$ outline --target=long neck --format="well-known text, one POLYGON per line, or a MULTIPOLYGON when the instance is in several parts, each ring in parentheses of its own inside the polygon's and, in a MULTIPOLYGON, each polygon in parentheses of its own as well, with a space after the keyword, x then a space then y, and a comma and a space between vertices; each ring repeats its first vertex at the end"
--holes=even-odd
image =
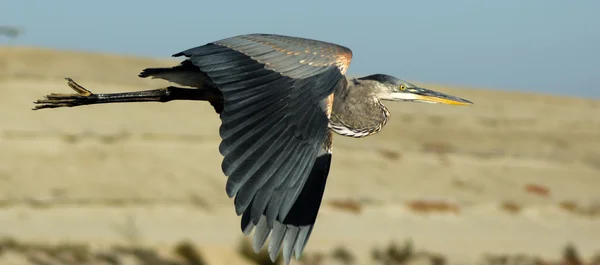
POLYGON ((338 87, 335 91, 333 103, 333 109, 330 120, 329 126, 335 133, 346 136, 359 138, 374 134, 380 131, 387 122, 390 115, 389 111, 366 85, 363 81, 348 80, 347 85, 338 87))

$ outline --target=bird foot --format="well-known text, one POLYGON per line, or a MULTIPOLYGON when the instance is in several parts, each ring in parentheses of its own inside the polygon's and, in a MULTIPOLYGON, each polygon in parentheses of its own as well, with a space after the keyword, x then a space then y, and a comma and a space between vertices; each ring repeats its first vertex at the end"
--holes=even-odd
POLYGON ((91 92, 80 85, 70 78, 65 78, 68 82, 67 84, 78 94, 72 94, 52 93, 46 96, 42 99, 35 101, 34 104, 38 104, 31 110, 36 110, 50 108, 67 107, 71 107, 90 104, 97 99, 96 95, 91 92))

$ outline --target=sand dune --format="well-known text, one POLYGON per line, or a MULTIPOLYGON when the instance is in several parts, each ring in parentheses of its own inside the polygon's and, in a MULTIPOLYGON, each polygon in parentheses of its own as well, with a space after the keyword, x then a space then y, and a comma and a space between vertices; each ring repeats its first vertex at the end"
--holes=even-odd
MULTIPOLYGON (((334 158, 322 212, 306 252, 317 251, 343 244, 357 252, 395 240, 413 239, 416 245, 445 254, 454 262, 471 262, 485 252, 521 252, 552 257, 568 242, 573 242, 584 256, 590 256, 600 248, 600 101, 544 95, 451 87, 421 84, 430 88, 472 100, 476 104, 467 108, 420 104, 387 103, 393 117, 382 133, 363 139, 334 137, 334 158)), ((207 247, 232 247, 241 235, 231 201, 224 193, 225 179, 220 170, 218 119, 210 105, 198 102, 146 103, 32 111, 33 101, 51 92, 70 92, 62 78, 68 75, 96 93, 157 88, 167 83, 137 78, 137 73, 145 67, 171 65, 177 61, 19 47, 2 47, 0 55, 0 234, 33 241, 79 240, 103 244, 130 240, 114 227, 133 216, 136 230, 145 244, 160 245, 187 239, 207 247)))

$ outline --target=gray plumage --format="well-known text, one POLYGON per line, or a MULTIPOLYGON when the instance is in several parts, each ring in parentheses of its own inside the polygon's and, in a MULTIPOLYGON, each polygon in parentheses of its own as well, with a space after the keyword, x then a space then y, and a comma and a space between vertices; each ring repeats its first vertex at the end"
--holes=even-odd
POLYGON ((341 135, 355 137, 364 137, 379 132, 387 122, 390 116, 388 109, 383 105, 373 89, 370 89, 373 81, 354 79, 337 89, 334 94, 334 100, 332 112, 329 123, 329 128, 341 135))
MULTIPOLYGON (((259 35, 221 40, 211 44, 190 49, 174 55, 184 56, 204 73, 223 95, 223 109, 220 113, 222 122, 220 133, 222 140, 219 149, 224 158, 221 169, 228 178, 226 188, 227 194, 234 199, 236 213, 242 216, 242 230, 248 232, 248 226, 256 226, 253 245, 256 251, 260 251, 271 231, 271 240, 269 247, 272 259, 276 258, 282 244, 284 258, 288 264, 294 249, 299 255, 304 247, 313 223, 318 210, 326 176, 330 160, 324 144, 328 133, 327 127, 328 121, 325 99, 333 92, 336 84, 345 80, 338 67, 323 62, 310 64, 299 63, 307 57, 314 59, 316 55, 312 53, 303 53, 304 57, 289 57, 287 53, 305 52, 298 46, 289 46, 289 39, 259 35), (303 191, 307 194, 320 197, 317 205, 312 205, 310 200, 297 200, 303 191), (324 155, 327 165, 318 162, 324 155), (264 44, 272 40, 274 44, 264 44), (316 182, 310 178, 317 178, 316 182)), ((295 40, 292 44, 309 44, 314 42, 295 40)))
POLYGON ((332 133, 353 137, 364 137, 380 132, 391 116, 381 100, 468 105, 469 101, 419 87, 389 75, 377 74, 349 80, 344 76, 353 56, 349 48, 331 43, 303 38, 269 34, 247 34, 220 40, 186 50, 172 55, 185 58, 179 65, 173 67, 144 69, 138 76, 158 78, 192 88, 171 87, 144 91, 109 94, 94 94, 68 78, 69 84, 78 94, 52 94, 36 102, 36 109, 77 106, 103 103, 152 101, 165 102, 173 100, 201 100, 210 102, 221 118, 219 151, 223 156, 222 171, 228 177, 225 188, 227 195, 234 198, 235 212, 241 216, 241 230, 247 235, 254 231, 253 248, 258 253, 270 238, 267 249, 273 262, 281 250, 286 264, 290 262, 292 255, 299 259, 312 233, 321 203, 332 158, 332 133))

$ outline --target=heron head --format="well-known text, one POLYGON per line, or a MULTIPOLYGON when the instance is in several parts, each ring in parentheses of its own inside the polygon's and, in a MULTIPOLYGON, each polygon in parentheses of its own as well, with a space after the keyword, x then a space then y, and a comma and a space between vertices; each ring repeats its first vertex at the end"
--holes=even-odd
POLYGON ((377 97, 383 100, 398 101, 416 102, 457 105, 468 105, 473 104, 471 101, 431 90, 414 85, 409 82, 389 75, 381 74, 375 74, 359 78, 358 80, 363 81, 367 80, 370 81, 372 87, 377 97))

